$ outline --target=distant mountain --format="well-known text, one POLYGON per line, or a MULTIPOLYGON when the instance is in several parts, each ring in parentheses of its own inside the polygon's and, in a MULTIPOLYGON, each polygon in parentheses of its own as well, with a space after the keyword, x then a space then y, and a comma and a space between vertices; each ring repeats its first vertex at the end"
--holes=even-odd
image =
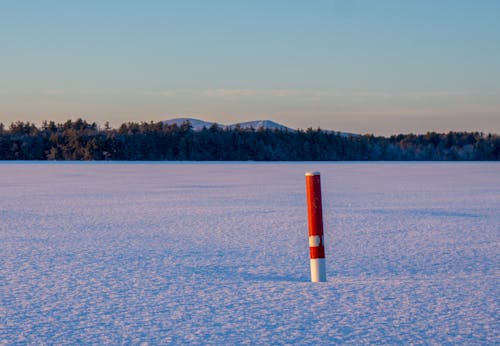
POLYGON ((292 129, 283 125, 270 120, 255 120, 257 121, 252 121, 240 123, 230 125, 226 126, 230 129, 234 129, 238 126, 243 129, 248 129, 252 128, 257 129, 261 128, 273 130, 279 130, 296 131, 292 129))
MULTIPOLYGON (((272 130, 280 130, 292 132, 295 132, 296 130, 270 120, 257 120, 255 121, 251 121, 226 125, 218 123, 217 124, 220 128, 225 129, 234 129, 238 127, 242 129, 248 129, 252 128, 256 130, 262 127, 262 128, 272 130)), ((176 118, 168 120, 162 122, 167 125, 171 125, 175 124, 178 126, 180 126, 187 121, 189 121, 194 131, 201 131, 204 127, 208 129, 208 128, 214 124, 214 122, 209 122, 198 119, 192 118, 176 118)), ((323 129, 324 132, 332 133, 336 133, 343 137, 358 136, 358 134, 328 130, 323 129)))
MULTIPOLYGON (((276 129, 281 130, 296 131, 283 125, 270 120, 258 120, 256 121, 252 121, 227 125, 216 123, 220 128, 227 129, 233 129, 237 127, 244 129, 248 129, 252 128, 257 129, 261 128, 273 130, 276 129)), ((214 122, 209 122, 198 119, 192 118, 176 118, 168 120, 162 122, 167 125, 171 125, 175 124, 178 126, 180 126, 187 121, 189 121, 194 131, 201 131, 204 127, 208 128, 214 124, 214 122)))
POLYGON ((201 131, 204 127, 208 128, 214 124, 213 122, 207 122, 199 119, 189 118, 175 118, 169 120, 163 121, 163 124, 168 125, 172 125, 177 124, 175 125, 180 126, 185 122, 189 121, 194 131, 201 131))

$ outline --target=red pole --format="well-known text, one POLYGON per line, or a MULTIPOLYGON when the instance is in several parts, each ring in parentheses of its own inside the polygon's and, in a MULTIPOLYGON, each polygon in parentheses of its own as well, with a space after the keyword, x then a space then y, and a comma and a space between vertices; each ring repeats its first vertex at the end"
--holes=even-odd
POLYGON ((326 273, 325 256, 323 232, 322 207, 320 172, 306 172, 306 192, 308 211, 309 237, 310 257, 311 279, 312 282, 326 282, 326 273))

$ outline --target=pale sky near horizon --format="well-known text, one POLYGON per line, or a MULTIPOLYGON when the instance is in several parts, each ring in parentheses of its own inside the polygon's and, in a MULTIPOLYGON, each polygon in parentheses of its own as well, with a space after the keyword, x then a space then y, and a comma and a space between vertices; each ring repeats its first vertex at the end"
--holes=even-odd
POLYGON ((313 1, 271 0, 156 1, 100 0, 73 1, 39 0, 0 0, 0 121, 7 125, 17 120, 39 123, 43 120, 63 121, 80 117, 101 123, 108 121, 115 127, 126 121, 158 121, 176 117, 192 117, 225 124, 261 119, 270 119, 294 128, 318 127, 341 131, 382 134, 435 131, 462 130, 500 133, 500 1, 492 0, 378 0, 317 0, 313 1))

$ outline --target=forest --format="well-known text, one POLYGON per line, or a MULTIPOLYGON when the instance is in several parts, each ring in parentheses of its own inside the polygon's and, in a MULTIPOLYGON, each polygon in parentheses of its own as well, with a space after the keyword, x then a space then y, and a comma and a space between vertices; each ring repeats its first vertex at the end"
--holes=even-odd
POLYGON ((180 125, 167 125, 161 122, 127 122, 116 128, 111 128, 107 122, 103 126, 80 119, 57 123, 45 120, 39 128, 34 123, 18 121, 7 127, 0 123, 0 160, 102 160, 147 161, 151 160, 200 161, 350 161, 449 161, 500 160, 500 135, 477 132, 453 132, 443 133, 429 132, 425 134, 401 134, 388 137, 369 135, 348 135, 337 132, 311 128, 297 131, 244 128, 224 129, 216 124, 195 132, 188 121, 180 125))

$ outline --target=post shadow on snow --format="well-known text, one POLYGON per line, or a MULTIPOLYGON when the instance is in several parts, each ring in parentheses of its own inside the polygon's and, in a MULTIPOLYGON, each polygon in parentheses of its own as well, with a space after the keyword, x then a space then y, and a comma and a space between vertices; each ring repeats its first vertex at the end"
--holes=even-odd
MULTIPOLYGON (((359 257, 354 256, 347 260, 340 260, 336 263, 332 260, 327 263, 327 282, 333 283, 358 281, 389 280, 396 278, 400 280, 410 280, 444 274, 451 275, 461 275, 475 273, 489 274, 495 268, 486 261, 480 261, 472 266, 465 266, 464 259, 474 255, 443 251, 441 252, 428 252, 417 255, 402 256, 397 254, 380 256, 376 255, 365 256, 360 253, 359 257)), ((186 279, 223 281, 230 282, 271 282, 306 283, 311 282, 309 268, 305 262, 287 266, 278 270, 274 269, 270 266, 246 264, 239 264, 231 265, 214 262, 200 266, 192 265, 177 265, 175 270, 177 275, 186 279)))
POLYGON ((290 273, 290 275, 284 275, 280 273, 252 273, 250 266, 241 267, 241 266, 206 265, 204 266, 184 266, 179 274, 185 277, 196 276, 209 277, 216 280, 239 281, 271 282, 288 282, 292 283, 307 282, 311 279, 305 274, 301 276, 293 275, 295 273, 290 273))
POLYGON ((239 272, 238 275, 245 281, 254 281, 261 282, 259 281, 270 282, 305 282, 309 280, 306 277, 302 278, 301 277, 287 276, 276 274, 258 274, 246 272, 239 272))

